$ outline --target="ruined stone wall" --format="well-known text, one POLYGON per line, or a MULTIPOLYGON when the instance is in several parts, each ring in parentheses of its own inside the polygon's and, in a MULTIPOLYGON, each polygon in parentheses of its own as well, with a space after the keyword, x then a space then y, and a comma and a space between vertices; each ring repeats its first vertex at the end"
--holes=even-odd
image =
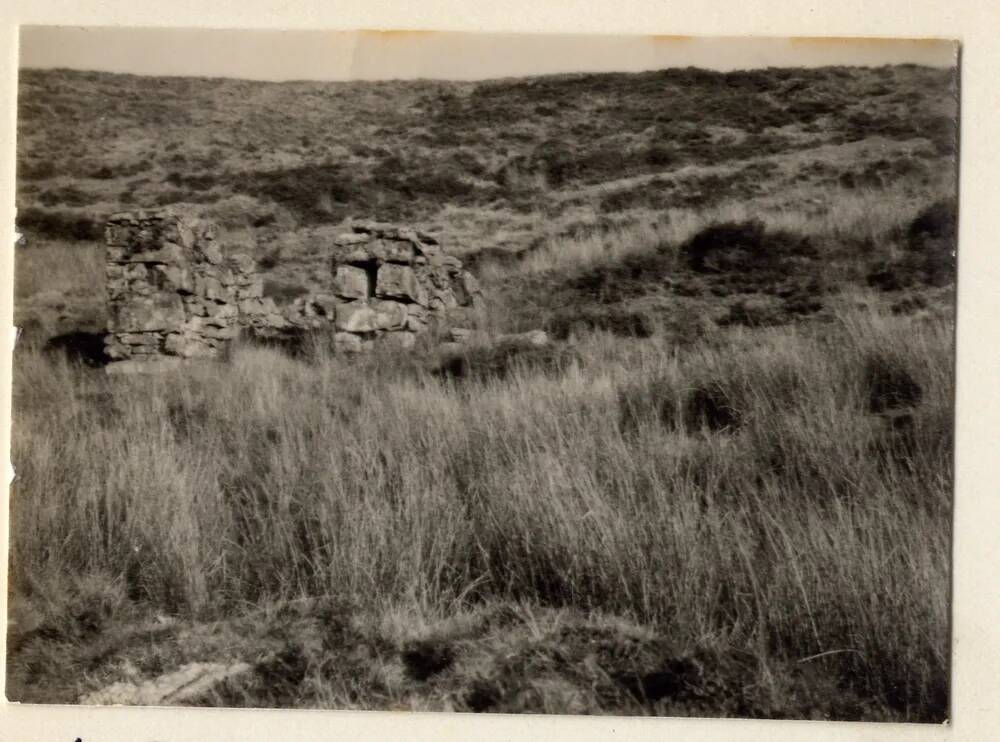
POLYGON ((105 346, 106 354, 114 361, 148 362, 171 358, 213 358, 220 356, 228 341, 238 334, 240 326, 240 302, 259 301, 262 293, 262 283, 253 260, 244 255, 224 256, 215 242, 215 232, 210 224, 165 210, 128 212, 114 215, 106 225, 106 282, 109 318, 105 346))
POLYGON ((289 321, 317 326, 333 323, 336 349, 354 353, 383 342, 401 348, 413 347, 417 336, 434 323, 444 321, 454 310, 477 308, 481 302, 481 292, 475 278, 464 269, 460 260, 446 253, 432 236, 408 227, 374 222, 354 224, 351 231, 338 236, 331 246, 331 280, 328 292, 302 297, 294 304, 289 314, 289 321))
POLYGON ((242 329, 265 338, 324 329, 333 332, 335 349, 346 353, 367 350, 379 342, 403 349, 413 346, 418 335, 457 310, 479 307, 480 288, 458 259, 445 253, 434 237, 409 228, 371 222, 356 225, 332 243, 328 291, 299 298, 289 307, 280 308, 262 294, 262 284, 255 261, 244 255, 224 256, 216 242, 214 227, 203 221, 163 210, 130 212, 113 215, 106 227, 106 268, 109 317, 105 351, 119 369, 134 368, 138 364, 182 358, 217 358, 242 329))

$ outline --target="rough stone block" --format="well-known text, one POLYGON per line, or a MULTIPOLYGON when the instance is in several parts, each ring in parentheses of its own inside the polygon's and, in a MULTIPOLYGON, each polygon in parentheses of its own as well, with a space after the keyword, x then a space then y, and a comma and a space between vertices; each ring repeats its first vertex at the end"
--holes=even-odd
POLYGON ((455 308, 459 306, 458 301, 450 289, 434 290, 428 302, 428 308, 434 311, 442 311, 455 308))
POLYGON ((205 338, 193 335, 178 333, 172 333, 165 338, 164 345, 164 350, 167 354, 179 356, 185 358, 211 358, 218 356, 218 347, 205 338))
POLYGON ((213 301, 225 301, 230 298, 230 293, 224 288, 222 283, 218 279, 211 276, 201 275, 196 275, 194 289, 197 295, 213 301))
POLYGON ((371 240, 371 236, 365 233, 354 232, 352 233, 344 233, 337 235, 334 239, 334 243, 339 246, 350 246, 367 243, 371 240))
POLYGON ((428 304, 426 292, 419 282, 413 270, 408 266, 386 263, 378 268, 375 293, 379 298, 393 298, 424 305, 428 304))
POLYGON ((339 265, 336 270, 334 278, 334 290, 337 295, 350 299, 364 299, 371 295, 370 279, 368 273, 362 268, 349 265, 339 265))
POLYGON ((219 247, 210 242, 209 243, 201 245, 201 254, 207 262, 213 265, 219 265, 223 263, 224 259, 223 255, 219 247))
POLYGON ((336 328, 341 331, 354 333, 367 332, 372 332, 378 329, 378 317, 375 311, 365 302, 357 301, 338 305, 336 311, 336 328))
POLYGON ((342 299, 330 294, 318 294, 311 297, 311 303, 320 315, 333 319, 336 317, 337 306, 344 303, 342 299))
POLYGON ((181 325, 185 319, 184 305, 180 296, 175 293, 160 292, 147 297, 129 297, 126 301, 112 305, 109 322, 109 329, 114 332, 127 332, 168 331, 181 325))
POLYGON ((156 285, 162 288, 171 288, 179 293, 186 294, 192 293, 194 289, 194 284, 193 277, 190 270, 184 266, 172 265, 153 265, 152 272, 156 285))
POLYGON ((238 309, 235 304, 219 303, 209 301, 204 304, 204 308, 205 312, 204 316, 208 318, 207 322, 216 324, 234 320, 238 315, 238 309))
POLYGON ((388 300, 379 300, 377 299, 372 301, 370 305, 375 312, 377 317, 376 320, 378 329, 387 330, 401 330, 405 327, 407 318, 407 305, 399 302, 388 300))
POLYGON ((128 263, 147 263, 180 264, 186 261, 185 252, 182 247, 174 243, 158 244, 148 244, 141 244, 135 249, 126 249, 120 261, 128 263))
POLYGON ((339 332, 334 335, 334 348, 336 352, 351 353, 356 353, 362 351, 362 339, 357 335, 347 332, 339 332))
POLYGON ((234 292, 237 299, 246 299, 261 298, 263 294, 263 280, 258 278, 253 280, 247 284, 238 287, 234 292))
POLYGON ((413 244, 409 241, 405 241, 385 239, 380 239, 369 245, 369 250, 374 257, 384 262, 407 264, 412 263, 417 254, 413 244))

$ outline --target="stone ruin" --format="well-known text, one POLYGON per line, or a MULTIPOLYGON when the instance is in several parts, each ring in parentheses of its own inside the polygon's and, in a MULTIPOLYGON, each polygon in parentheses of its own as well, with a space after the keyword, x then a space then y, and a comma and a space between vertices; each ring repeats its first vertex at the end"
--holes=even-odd
POLYGON ((298 298, 287 314, 287 322, 294 326, 315 328, 333 323, 335 349, 356 353, 382 342, 404 349, 412 347, 418 335, 457 310, 480 307, 481 295, 478 283, 457 258, 447 254, 432 236, 410 228, 374 222, 353 225, 352 230, 335 238, 331 247, 331 282, 328 291, 298 298))
POLYGON ((458 308, 479 308, 481 293, 474 277, 431 236, 410 228, 372 222, 354 225, 349 232, 335 238, 332 245, 329 290, 298 298, 292 305, 280 308, 263 295, 263 285, 254 260, 245 254, 223 255, 212 224, 167 210, 120 213, 111 217, 106 227, 106 282, 109 310, 105 352, 112 361, 109 371, 145 370, 191 358, 219 358, 241 332, 263 338, 282 338, 325 329, 332 332, 336 351, 359 352, 383 343, 402 349, 413 347, 417 336, 458 308))

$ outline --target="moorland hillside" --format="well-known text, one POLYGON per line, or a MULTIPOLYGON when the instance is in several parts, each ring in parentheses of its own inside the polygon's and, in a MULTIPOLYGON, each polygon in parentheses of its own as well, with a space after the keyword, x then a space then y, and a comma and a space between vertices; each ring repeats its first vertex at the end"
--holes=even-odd
POLYGON ((9 698, 69 703, 105 687, 128 691, 194 663, 237 664, 242 674, 182 702, 212 705, 649 714, 942 722, 948 716, 957 90, 954 71, 902 66, 714 72, 691 69, 476 82, 276 83, 23 70, 20 82, 17 221, 27 238, 16 254, 16 320, 26 331, 15 355, 9 698), (440 366, 432 346, 401 355, 332 356, 322 341, 300 356, 240 344, 227 361, 151 378, 112 377, 59 354, 57 338, 104 329, 103 219, 116 210, 176 204, 217 221, 224 249, 252 253, 266 274, 265 292, 280 304, 329 283, 329 243, 350 217, 402 220, 440 237, 479 276, 487 309, 485 334, 543 328, 553 340, 541 348, 470 347, 459 364, 440 366))

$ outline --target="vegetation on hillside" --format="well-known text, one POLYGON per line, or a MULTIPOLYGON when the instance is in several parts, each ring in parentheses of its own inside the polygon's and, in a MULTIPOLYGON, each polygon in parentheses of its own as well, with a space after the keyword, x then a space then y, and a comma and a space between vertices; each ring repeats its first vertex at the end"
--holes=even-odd
POLYGON ((192 661, 244 659, 254 672, 199 699, 204 704, 941 721, 948 715, 948 626, 956 215, 953 72, 905 67, 717 73, 689 70, 480 82, 290 83, 145 78, 67 71, 22 71, 18 184, 19 220, 29 239, 17 254, 16 315, 26 332, 15 358, 9 697, 67 703, 107 683, 152 677, 192 661), (109 377, 61 352, 104 326, 102 250, 92 231, 111 210, 184 203, 221 223, 225 248, 257 255, 271 295, 286 302, 328 280, 326 241, 348 216, 408 219, 439 236, 477 272, 486 293, 488 334, 543 328, 557 341, 549 348, 477 347, 444 364, 430 343, 408 356, 331 357, 322 339, 294 358, 273 349, 240 344, 225 365, 203 365, 150 378, 109 377))

